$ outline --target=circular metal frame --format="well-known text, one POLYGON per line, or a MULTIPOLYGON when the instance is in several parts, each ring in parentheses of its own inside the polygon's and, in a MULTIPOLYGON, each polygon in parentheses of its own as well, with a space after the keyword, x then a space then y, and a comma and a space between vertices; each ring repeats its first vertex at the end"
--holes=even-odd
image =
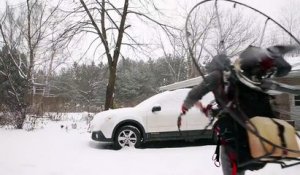
MULTIPOLYGON (((203 4, 211 1, 215 1, 215 7, 217 11, 217 3, 218 1, 222 1, 232 3, 235 5, 237 4, 252 10, 262 15, 267 18, 265 25, 268 21, 272 21, 274 23, 286 32, 289 36, 293 38, 300 47, 300 43, 298 39, 279 23, 269 16, 262 12, 252 7, 242 3, 232 0, 205 0, 198 3, 192 8, 188 14, 185 25, 185 32, 187 43, 189 53, 195 66, 202 77, 204 83, 207 83, 207 81, 204 75, 204 74, 199 66, 193 53, 193 49, 190 44, 189 39, 190 34, 188 30, 188 22, 192 12, 198 7, 203 4)), ((221 99, 218 99, 219 101, 225 109, 224 110, 230 113, 230 114, 235 121, 247 130, 249 131, 256 136, 262 141, 273 146, 274 148, 278 148, 283 149, 287 151, 296 153, 300 153, 300 151, 288 149, 279 145, 277 145, 265 138, 261 136, 255 128, 253 124, 249 123, 252 127, 251 127, 241 120, 241 117, 237 116, 237 114, 231 109, 227 107, 225 102, 221 99)), ((220 31, 220 36, 222 36, 222 33, 221 24, 218 16, 217 15, 218 20, 218 23, 220 31)), ((222 37, 221 39, 221 43, 219 44, 226 44, 222 41, 222 37)), ((298 137, 300 135, 296 133, 298 137)), ((226 53, 225 49, 224 52, 226 53)), ((216 11, 217 14, 218 15, 218 11, 217 13, 216 11)), ((264 28, 265 31, 265 26, 264 28)))

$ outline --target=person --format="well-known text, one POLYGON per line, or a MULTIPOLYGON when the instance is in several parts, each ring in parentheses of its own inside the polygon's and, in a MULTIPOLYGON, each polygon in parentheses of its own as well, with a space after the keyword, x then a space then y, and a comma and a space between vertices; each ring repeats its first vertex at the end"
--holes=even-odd
POLYGON ((181 113, 184 114, 193 106, 200 101, 202 97, 209 92, 213 92, 216 101, 221 111, 216 123, 216 127, 218 131, 219 139, 221 146, 221 164, 224 175, 244 175, 246 170, 258 170, 265 166, 265 162, 255 161, 248 162, 251 158, 247 139, 246 130, 232 118, 232 113, 228 112, 230 110, 244 122, 248 119, 257 116, 263 116, 273 118, 277 117, 273 111, 270 101, 271 95, 267 93, 270 89, 275 90, 283 90, 281 85, 268 79, 274 76, 279 77, 287 75, 291 70, 291 65, 285 61, 282 55, 294 49, 293 47, 275 46, 265 49, 253 46, 248 46, 239 56, 234 65, 232 65, 226 55, 222 54, 215 56, 210 63, 206 66, 207 74, 202 82, 190 91, 184 101, 182 106, 181 113))

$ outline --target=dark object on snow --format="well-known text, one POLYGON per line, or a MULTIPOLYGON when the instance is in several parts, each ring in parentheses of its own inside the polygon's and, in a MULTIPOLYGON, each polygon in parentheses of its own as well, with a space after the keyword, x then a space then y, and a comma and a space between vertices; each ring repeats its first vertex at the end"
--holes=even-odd
POLYGON ((72 129, 77 129, 77 124, 76 123, 72 123, 72 129))

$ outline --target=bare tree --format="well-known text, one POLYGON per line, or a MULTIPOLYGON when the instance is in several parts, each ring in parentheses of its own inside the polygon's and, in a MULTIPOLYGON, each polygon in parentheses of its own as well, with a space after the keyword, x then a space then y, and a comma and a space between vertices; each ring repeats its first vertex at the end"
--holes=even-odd
POLYGON ((164 56, 163 57, 168 66, 169 71, 172 75, 174 83, 175 82, 182 80, 182 77, 188 78, 186 76, 186 72, 182 70, 185 70, 186 68, 186 62, 184 58, 188 57, 187 56, 187 49, 185 49, 184 44, 185 41, 182 35, 181 31, 178 32, 171 35, 167 35, 167 37, 169 44, 161 37, 160 40, 160 46, 164 56), (172 64, 172 58, 181 58, 180 64, 175 66, 173 65, 172 64), (170 46, 170 48, 166 48, 169 46, 170 46))
MULTIPOLYGON (((121 54, 121 48, 125 46, 133 47, 140 47, 142 44, 135 40, 126 30, 132 25, 127 24, 128 19, 128 15, 134 15, 154 23, 162 28, 167 31, 170 26, 168 26, 155 20, 147 14, 137 10, 137 7, 130 7, 130 4, 134 4, 133 1, 125 0, 121 2, 115 2, 104 0, 95 0, 86 2, 83 0, 79 0, 82 6, 88 17, 88 21, 82 22, 89 26, 85 26, 85 29, 97 35, 100 40, 103 50, 109 66, 109 77, 106 92, 105 110, 113 107, 113 99, 115 88, 116 74, 116 70, 119 58, 121 54), (131 43, 127 43, 130 39, 131 43), (124 39, 126 36, 126 40, 124 39)), ((148 4, 152 4, 150 0, 145 1, 137 1, 140 7, 147 6, 148 4)))
POLYGON ((106 20, 105 17, 107 14, 109 18, 110 17, 107 13, 106 4, 105 0, 102 0, 102 2, 97 1, 95 2, 99 4, 99 6, 98 10, 100 11, 100 26, 97 25, 96 20, 95 20, 86 4, 83 0, 79 0, 88 15, 91 22, 99 37, 100 38, 104 48, 108 63, 109 67, 109 78, 106 92, 106 96, 105 109, 107 109, 113 106, 113 97, 116 78, 116 70, 119 57, 122 44, 123 35, 125 30, 125 23, 128 12, 128 6, 129 0, 125 0, 124 3, 123 8, 121 13, 120 10, 116 8, 110 3, 109 4, 113 8, 121 15, 121 20, 118 26, 115 22, 116 21, 112 21, 118 31, 118 34, 115 45, 113 48, 114 50, 112 56, 110 49, 107 36, 106 20))
POLYGON ((242 13, 241 9, 230 9, 222 8, 218 9, 214 4, 210 4, 206 5, 200 6, 194 10, 194 12, 190 14, 190 17, 187 22, 187 26, 188 34, 187 39, 196 59, 197 63, 203 66, 214 56, 222 52, 222 48, 220 47, 220 43, 224 42, 224 46, 228 56, 232 57, 238 54, 242 50, 249 45, 257 41, 259 32, 255 31, 255 27, 252 20, 242 13))
MULTIPOLYGON (((299 27, 300 21, 300 14, 297 8, 300 4, 297 0, 289 0, 285 3, 287 4, 281 8, 280 13, 278 13, 278 19, 275 19, 278 23, 284 27, 288 32, 287 32, 275 23, 270 20, 266 19, 265 20, 264 30, 260 40, 261 46, 266 47, 268 47, 272 45, 279 45, 286 44, 295 45, 298 43, 287 33, 289 32, 297 38, 299 39, 300 37, 300 31, 298 25, 299 27)), ((288 54, 289 56, 299 55, 299 51, 295 51, 288 54)))
MULTIPOLYGON (((58 27, 52 28, 48 26, 59 26, 60 22, 64 20, 64 17, 58 18, 59 7, 61 4, 62 0, 58 1, 54 7, 47 2, 43 2, 38 0, 27 0, 26 3, 22 3, 12 10, 7 4, 6 8, 6 12, 1 20, 1 34, 4 45, 8 49, 14 64, 18 69, 19 75, 26 82, 22 91, 23 96, 21 97, 19 92, 15 96, 19 98, 22 104, 15 104, 20 107, 16 110, 20 115, 17 127, 21 129, 30 105, 34 107, 33 95, 33 91, 35 87, 35 82, 34 73, 38 64, 42 64, 47 58, 44 57, 49 50, 54 54, 52 56, 51 54, 49 70, 53 69, 53 60, 56 55, 57 48, 65 47, 65 41, 64 44, 59 44, 70 30, 64 30, 60 33, 58 27), (24 59, 20 56, 12 54, 11 53, 16 50, 26 55, 27 59, 24 59), (13 15, 12 11, 16 11, 18 15, 13 15), (22 65, 26 69, 21 69, 22 65)), ((18 86, 16 89, 20 89, 18 86)))
MULTIPOLYGON (((190 42, 191 44, 190 46, 193 52, 197 54, 196 56, 195 54, 196 61, 201 65, 206 64, 207 61, 209 56, 213 56, 213 54, 207 48, 207 40, 209 40, 208 35, 210 31, 215 29, 214 28, 213 23, 214 23, 216 19, 216 15, 211 9, 207 9, 205 14, 201 12, 203 11, 197 10, 192 15, 188 22, 189 25, 187 26, 189 29, 189 36, 185 36, 189 40, 185 40, 185 42, 190 42)), ((192 59, 190 55, 188 53, 188 67, 189 73, 188 75, 190 78, 194 77, 199 76, 199 74, 192 59)), ((187 46, 185 45, 186 50, 188 50, 187 46)))
MULTIPOLYGON (((287 2, 287 6, 283 7, 281 10, 280 20, 279 20, 281 24, 299 40, 300 38, 300 31, 299 27, 300 23, 300 14, 298 8, 300 4, 300 2, 295 0, 290 0, 287 2)), ((282 43, 287 43, 291 45, 293 45, 297 44, 295 40, 285 32, 282 30, 278 30, 273 32, 278 34, 276 34, 277 38, 277 43, 275 44, 282 43), (282 37, 277 37, 280 36, 282 37)), ((296 55, 294 54, 299 55, 299 51, 295 51, 295 52, 290 53, 291 56, 296 55)))
POLYGON ((29 60, 27 76, 28 81, 32 83, 34 82, 34 78, 33 75, 34 71, 34 67, 39 57, 36 55, 44 52, 46 47, 41 45, 43 44, 43 43, 49 35, 49 29, 51 25, 52 22, 53 24, 53 18, 58 11, 59 7, 61 3, 61 0, 59 1, 55 7, 51 7, 47 4, 39 1, 40 0, 27 0, 26 3, 26 11, 25 9, 26 19, 24 25, 25 25, 23 29, 24 37, 26 41, 29 60))

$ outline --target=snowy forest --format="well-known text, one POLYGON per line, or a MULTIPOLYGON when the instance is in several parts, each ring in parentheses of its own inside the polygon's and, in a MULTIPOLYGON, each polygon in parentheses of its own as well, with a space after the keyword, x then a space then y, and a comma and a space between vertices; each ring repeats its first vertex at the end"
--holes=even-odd
MULTIPOLYGON (((155 60, 141 61, 135 61, 131 59, 123 59, 118 63, 116 85, 114 109, 123 106, 133 106, 145 99, 157 93, 159 87, 168 84, 173 83, 179 80, 186 80, 186 64, 182 58, 176 58, 169 57, 165 58, 160 58, 155 60), (176 79, 169 67, 171 65, 173 70, 178 73, 181 72, 176 79)), ((105 89, 108 81, 107 74, 107 65, 103 64, 96 64, 93 62, 90 64, 82 64, 74 63, 71 67, 62 69, 58 74, 52 76, 50 80, 52 82, 51 87, 51 94, 49 95, 59 96, 66 100, 66 105, 73 105, 66 109, 58 109, 61 110, 66 110, 70 112, 81 111, 83 110, 93 112, 103 110, 103 107, 105 99, 105 89), (94 109, 96 108, 102 106, 102 109, 94 109), (79 109, 73 109, 77 107, 79 109)), ((45 77, 44 72, 40 71, 36 74, 37 82, 43 82, 45 77)))
MULTIPOLYGON (((300 146, 300 130, 300 101, 299 90, 293 94, 266 94, 277 87, 285 90, 291 87, 299 87, 300 81, 300 11, 300 0, 47 0, 0 0, 0 173, 4 175, 127 175, 197 175, 201 174, 214 175, 222 174, 227 165, 231 167, 232 174, 256 175, 260 174, 285 175, 293 175, 300 171, 299 147, 290 149, 290 144, 300 146), (209 85, 216 83, 221 93, 216 97, 197 99, 188 109, 184 104, 188 98, 189 89, 177 89, 163 92, 160 87, 187 80, 198 80, 206 83, 203 91, 213 91, 209 85), (254 68, 258 66, 266 72, 256 77, 237 77, 246 72, 239 65, 242 55, 251 46, 262 48, 263 55, 260 60, 267 60, 266 65, 256 64, 254 68), (273 63, 278 57, 277 53, 270 57, 269 46, 288 46, 294 50, 284 55, 279 52, 280 60, 284 59, 291 64, 284 77, 272 77, 279 69, 273 63), (225 57, 228 65, 224 64, 219 76, 208 84, 205 80, 211 74, 209 64, 216 55, 225 57), (255 114, 251 118, 268 120, 256 120, 254 125, 251 119, 240 106, 239 94, 248 95, 243 97, 244 107, 255 114), (250 149, 262 147, 263 155, 251 158, 250 149), (255 113, 269 110, 277 114, 279 119, 255 113), (245 170, 240 168, 239 158, 246 159, 245 170), (250 78, 259 79, 259 83, 266 78, 266 88, 250 78), (228 161, 221 158, 228 153, 228 161), (258 164, 261 160, 266 161, 266 165, 258 164), (266 107, 260 104, 272 102, 266 107), (139 106, 130 108, 147 99, 139 106), (251 144, 254 139, 260 144, 251 144), (242 80, 252 80, 243 84, 242 80), (286 161, 286 168, 281 160, 286 161)), ((195 86, 199 81, 192 83, 178 88, 195 86)))
MULTIPOLYGON (((186 42, 184 27, 186 17, 191 5, 186 2, 178 2, 169 7, 171 1, 139 0, 110 1, 98 0, 81 1, 59 0, 54 1, 46 0, 20 0, 12 4, 3 1, 0 13, 0 105, 1 114, 10 113, 18 128, 22 128, 22 124, 27 114, 42 116, 44 112, 66 112, 87 111, 94 112, 126 106, 132 106, 157 93, 160 86, 199 76, 188 53, 186 42), (174 7, 178 10, 174 13, 174 7), (172 7, 173 13, 170 13, 172 7)), ((232 58, 248 45, 258 43, 266 46, 281 43, 294 44, 292 39, 282 31, 271 24, 266 27, 267 19, 261 19, 252 14, 243 13, 245 9, 223 5, 219 15, 224 25, 222 38, 225 38, 228 54, 232 58)), ((198 64, 203 65, 220 51, 217 23, 217 15, 211 6, 205 6, 194 13, 188 23, 189 35, 193 43, 192 47, 197 55, 198 64)), ((299 24, 300 16, 297 6, 298 1, 289 1, 286 7, 282 7, 279 21, 296 36, 300 36, 299 24)))

